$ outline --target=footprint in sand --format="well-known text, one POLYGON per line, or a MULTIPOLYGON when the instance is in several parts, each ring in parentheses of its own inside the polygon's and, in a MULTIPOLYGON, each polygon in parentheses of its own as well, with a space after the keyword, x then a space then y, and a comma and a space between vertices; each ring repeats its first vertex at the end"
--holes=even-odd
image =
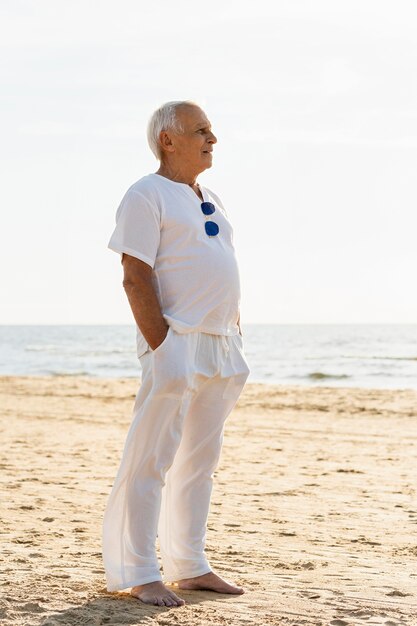
POLYGON ((311 600, 320 598, 321 596, 321 595, 315 592, 310 591, 306 590, 307 591, 300 591, 299 594, 300 595, 307 598, 311 600))
POLYGON ((409 593, 404 593, 398 590, 394 590, 390 592, 385 594, 385 595, 390 596, 394 596, 403 597, 410 596, 413 594, 409 593))
POLYGON ((376 614, 372 611, 364 609, 355 609, 351 611, 348 611, 348 615, 351 617, 356 617, 368 619, 371 617, 376 617, 376 614))
POLYGON ((21 611, 32 613, 42 613, 48 610, 42 607, 37 603, 33 602, 29 602, 18 608, 21 611))

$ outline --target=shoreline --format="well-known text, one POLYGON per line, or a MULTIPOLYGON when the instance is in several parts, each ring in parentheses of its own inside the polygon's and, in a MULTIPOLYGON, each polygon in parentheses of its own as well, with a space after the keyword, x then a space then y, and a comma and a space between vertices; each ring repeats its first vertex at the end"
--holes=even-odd
POLYGON ((222 456, 216 472, 207 535, 207 553, 214 569, 247 589, 241 597, 226 597, 207 592, 184 592, 185 607, 169 610, 142 605, 125 593, 107 594, 101 556, 101 526, 104 509, 118 467, 138 386, 138 379, 97 379, 90 377, 52 376, 36 377, 0 376, 0 412, 2 467, 0 486, 3 493, 3 561, 0 566, 3 593, 0 602, 0 615, 5 626, 76 626, 80 624, 141 623, 190 626, 305 625, 415 624, 417 564, 415 459, 417 455, 417 391, 288 386, 248 383, 226 424, 222 456))
MULTIPOLYGON (((414 387, 371 387, 337 384, 330 384, 326 385, 324 382, 319 384, 308 383, 304 384, 292 384, 272 382, 254 381, 248 381, 244 388, 259 386, 283 391, 290 390, 316 390, 319 392, 324 389, 336 391, 341 390, 355 392, 374 392, 376 393, 413 392, 417 394, 417 385, 414 387)), ((138 376, 129 376, 109 377, 97 376, 89 374, 68 373, 48 374, 29 374, 25 375, 17 374, 0 374, 0 385, 8 380, 13 381, 21 380, 38 382, 44 380, 50 380, 61 381, 70 380, 91 381, 99 384, 104 383, 108 384, 121 382, 131 384, 141 384, 140 370, 138 376)))

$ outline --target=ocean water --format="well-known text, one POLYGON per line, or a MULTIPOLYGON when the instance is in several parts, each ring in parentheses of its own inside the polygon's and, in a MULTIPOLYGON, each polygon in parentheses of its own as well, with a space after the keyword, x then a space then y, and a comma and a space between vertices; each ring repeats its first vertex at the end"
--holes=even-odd
MULTIPOLYGON (((251 370, 249 382, 326 386, 355 386, 373 388, 417 388, 417 325, 274 325, 248 324, 243 327, 245 353, 251 370)), ((103 326, 0 326, 0 375, 84 375, 96 377, 140 377, 140 365, 135 352, 135 329, 133 325, 103 326)))

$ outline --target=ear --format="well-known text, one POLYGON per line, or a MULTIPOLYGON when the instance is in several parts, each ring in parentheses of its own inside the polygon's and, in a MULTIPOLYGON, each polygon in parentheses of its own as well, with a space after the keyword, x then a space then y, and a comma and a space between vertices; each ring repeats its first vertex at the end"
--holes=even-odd
POLYGON ((174 152, 175 150, 172 140, 172 139, 168 131, 161 131, 159 138, 160 144, 163 151, 170 152, 174 152))

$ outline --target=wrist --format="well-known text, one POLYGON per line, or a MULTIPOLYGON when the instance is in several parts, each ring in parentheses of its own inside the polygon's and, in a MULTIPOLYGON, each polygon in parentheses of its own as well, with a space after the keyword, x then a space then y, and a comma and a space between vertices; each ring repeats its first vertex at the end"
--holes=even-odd
POLYGON ((155 345, 149 344, 152 350, 154 350, 158 348, 165 340, 167 336, 169 329, 169 325, 166 325, 163 334, 159 334, 158 339, 154 342, 152 343, 155 345))

